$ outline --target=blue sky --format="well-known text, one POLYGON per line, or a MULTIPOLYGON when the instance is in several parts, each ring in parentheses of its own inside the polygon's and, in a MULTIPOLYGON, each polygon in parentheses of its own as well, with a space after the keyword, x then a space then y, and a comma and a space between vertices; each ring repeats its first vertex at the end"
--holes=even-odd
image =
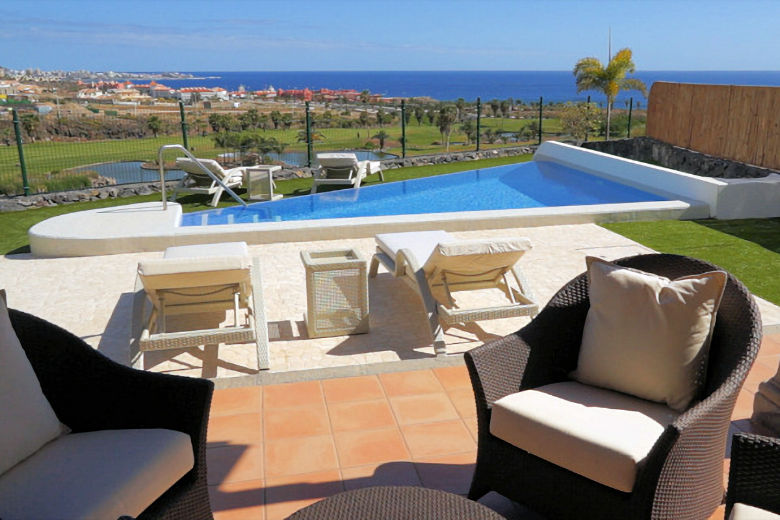
POLYGON ((307 0, 202 1, 194 0, 2 0, 1 4, 0 65, 12 68, 75 69, 128 71, 343 70, 570 70, 579 58, 590 55, 606 60, 608 29, 612 30, 613 49, 631 47, 638 70, 780 70, 780 0, 669 0, 577 1, 555 0, 307 0))

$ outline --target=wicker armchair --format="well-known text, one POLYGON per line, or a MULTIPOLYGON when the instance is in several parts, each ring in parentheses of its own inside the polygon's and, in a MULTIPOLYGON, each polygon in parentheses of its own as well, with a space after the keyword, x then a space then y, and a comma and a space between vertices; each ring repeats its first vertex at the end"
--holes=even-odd
POLYGON ((195 448, 193 469, 148 507, 138 518, 145 519, 212 519, 206 476, 206 433, 213 386, 210 381, 149 373, 127 368, 106 358, 75 336, 59 327, 39 318, 10 308, 9 314, 13 327, 40 382, 43 391, 60 420, 71 428, 74 433, 109 429, 162 428, 188 433, 195 448))
POLYGON ((759 508, 780 515, 780 438, 767 437, 758 435, 744 434, 734 434, 731 450, 731 458, 726 505, 726 517, 728 518, 735 503, 740 503, 759 508))
MULTIPOLYGON (((761 339, 761 326, 759 312, 748 290, 730 274, 718 314, 713 336, 703 397, 667 427, 652 449, 637 476, 632 492, 626 493, 595 482, 530 454, 489 434, 492 403, 502 397, 519 391, 568 380, 568 374, 576 368, 584 324, 589 305, 587 276, 583 273, 561 289, 531 323, 514 334, 467 352, 465 356, 477 402, 478 426, 478 457, 469 497, 475 500, 492 490, 518 501, 551 518, 643 518, 684 520, 707 518, 723 500, 722 468, 731 414, 739 391, 758 351, 761 339)), ((717 268, 706 262, 676 255, 654 254, 623 258, 615 263, 672 278, 710 271, 717 268)))

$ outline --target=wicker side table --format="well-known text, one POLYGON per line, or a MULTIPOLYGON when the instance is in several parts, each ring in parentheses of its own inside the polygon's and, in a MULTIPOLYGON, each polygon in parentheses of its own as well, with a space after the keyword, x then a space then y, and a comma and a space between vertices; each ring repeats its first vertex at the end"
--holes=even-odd
POLYGON ((283 196, 274 193, 273 173, 277 171, 281 170, 281 166, 271 165, 259 165, 246 168, 244 182, 247 189, 249 199, 254 201, 257 200, 277 200, 283 196))
POLYGON ((301 251, 301 257, 306 271, 307 309, 305 320, 309 336, 313 338, 365 333, 369 332, 369 309, 367 271, 367 263, 360 253, 352 249, 321 251, 301 251))

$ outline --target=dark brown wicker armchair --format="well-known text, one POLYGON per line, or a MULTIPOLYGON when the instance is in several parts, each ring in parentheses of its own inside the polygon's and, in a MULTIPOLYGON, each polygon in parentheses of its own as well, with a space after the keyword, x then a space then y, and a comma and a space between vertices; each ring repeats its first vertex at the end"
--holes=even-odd
POLYGON ((143 519, 212 519, 206 477, 206 433, 213 386, 210 381, 149 373, 127 368, 110 360, 67 331, 42 319, 13 309, 9 309, 11 322, 40 382, 43 391, 60 420, 75 432, 82 432, 111 429, 161 428, 179 431, 190 435, 195 451, 193 469, 183 477, 143 512, 139 517, 143 519))
MULTIPOLYGON (((584 324, 589 305, 587 276, 582 274, 564 286, 532 322, 514 334, 467 352, 465 356, 477 402, 479 436, 477 462, 469 497, 475 500, 492 490, 524 504, 550 518, 665 519, 706 519, 723 500, 722 468, 730 418, 738 393, 759 349, 761 338, 761 323, 758 311, 750 292, 730 274, 716 321, 702 400, 691 407, 666 428, 643 464, 631 493, 622 492, 595 482, 530 454, 491 435, 489 431, 492 403, 502 397, 519 391, 568 380, 568 374, 576 368, 584 324)), ((672 278, 710 271, 718 268, 703 261, 675 255, 655 254, 623 258, 615 263, 672 278)))
POLYGON ((726 517, 728 518, 735 503, 740 503, 756 507, 780 515, 780 438, 769 437, 747 434, 736 434, 733 438, 731 450, 731 459, 726 506, 726 517))

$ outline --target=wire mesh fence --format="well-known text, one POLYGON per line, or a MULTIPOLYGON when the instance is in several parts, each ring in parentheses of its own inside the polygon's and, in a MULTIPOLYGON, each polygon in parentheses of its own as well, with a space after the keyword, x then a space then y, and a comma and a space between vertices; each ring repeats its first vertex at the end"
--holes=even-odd
MULTIPOLYGON (((328 151, 354 151, 361 160, 476 150, 538 143, 547 139, 592 139, 603 133, 603 108, 593 104, 544 104, 543 97, 532 101, 506 100, 438 102, 431 100, 407 100, 401 103, 368 103, 360 101, 247 100, 195 101, 186 106, 172 98, 148 104, 112 104, 90 101, 78 103, 61 100, 47 111, 33 105, 14 105, 0 111, 0 193, 13 194, 61 191, 114 183, 152 182, 159 179, 159 167, 156 162, 159 147, 166 144, 184 144, 198 157, 216 159, 227 165, 274 163, 295 167, 316 166, 316 153, 328 151)), ((643 132, 642 114, 636 114, 629 126, 630 110, 613 110, 611 134, 618 137, 643 132)), ((183 175, 173 167, 173 157, 165 157, 168 180, 183 175)))

